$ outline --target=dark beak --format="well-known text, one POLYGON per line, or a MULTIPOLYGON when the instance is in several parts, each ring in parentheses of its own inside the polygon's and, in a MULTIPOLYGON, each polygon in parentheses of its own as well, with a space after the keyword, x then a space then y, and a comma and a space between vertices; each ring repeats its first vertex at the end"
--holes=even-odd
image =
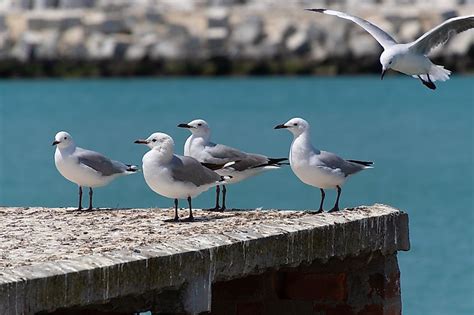
POLYGON ((184 128, 189 128, 187 129, 194 128, 188 124, 184 123, 180 123, 182 124, 177 125, 177 127, 184 128))
POLYGON ((280 124, 276 126, 275 125, 274 129, 280 129, 289 128, 283 124, 280 124))
POLYGON ((388 70, 383 69, 381 75, 381 80, 383 80, 384 76, 387 71, 388 70))
POLYGON ((136 144, 148 144, 148 141, 147 140, 139 139, 133 142, 136 144))
POLYGON ((53 140, 52 146, 54 146, 60 143, 60 141, 55 140, 54 142, 53 140))

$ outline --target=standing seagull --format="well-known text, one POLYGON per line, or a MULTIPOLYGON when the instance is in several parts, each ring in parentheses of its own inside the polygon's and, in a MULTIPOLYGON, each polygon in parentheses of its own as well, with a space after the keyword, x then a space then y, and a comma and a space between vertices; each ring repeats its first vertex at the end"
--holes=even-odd
POLYGON ((198 161, 191 157, 179 156, 174 154, 174 141, 169 135, 157 132, 152 134, 145 140, 138 139, 134 143, 147 145, 151 150, 144 155, 142 160, 143 164, 143 172, 145 180, 149 187, 155 192, 163 196, 174 199, 175 211, 174 219, 169 221, 179 221, 178 212, 178 199, 187 199, 189 206, 189 217, 183 221, 193 221, 192 206, 191 199, 212 187, 225 182, 229 177, 221 176, 213 171, 201 165, 198 161))
POLYGON ((70 134, 66 132, 62 131, 56 134, 54 142, 51 144, 56 146, 55 155, 55 165, 62 176, 79 186, 79 201, 78 210, 82 210, 82 186, 89 187, 89 206, 88 210, 92 210, 92 206, 93 188, 104 186, 119 176, 132 174, 138 171, 137 166, 125 164, 121 162, 111 160, 99 153, 81 148, 76 146, 70 134))
POLYGON ((398 44, 395 39, 375 25, 361 18, 337 11, 325 9, 306 9, 309 11, 317 12, 335 16, 352 21, 362 27, 375 38, 384 49, 380 57, 380 62, 382 65, 382 72, 381 79, 383 79, 384 75, 389 68, 411 76, 415 78, 419 78, 424 85, 431 89, 436 89, 434 81, 447 81, 451 72, 442 66, 433 64, 427 56, 431 51, 438 46, 446 43, 451 37, 474 27, 474 15, 452 18, 444 22, 423 35, 413 42, 404 44, 398 44))
POLYGON ((294 118, 283 124, 277 125, 274 129, 279 129, 286 128, 293 134, 294 138, 290 149, 289 158, 291 167, 296 176, 303 182, 308 185, 320 188, 321 194, 321 201, 319 209, 317 213, 323 212, 323 206, 325 195, 324 189, 334 188, 337 189, 337 198, 334 207, 328 212, 339 211, 339 200, 341 192, 341 187, 346 181, 348 176, 365 169, 371 168, 372 162, 352 160, 345 160, 334 154, 314 148, 311 143, 309 123, 305 120, 300 118, 294 118))
MULTIPOLYGON (((225 182, 228 184, 235 183, 256 175, 268 170, 274 169, 278 169, 287 158, 270 158, 266 156, 257 154, 246 153, 234 148, 219 144, 212 143, 210 140, 211 132, 208 123, 200 118, 187 123, 179 124, 178 127, 184 128, 188 128, 192 133, 185 142, 184 151, 184 155, 193 157, 210 169, 214 170, 219 174, 233 177, 225 182)), ((226 208, 226 188, 223 184, 222 194, 223 192, 222 207, 219 206, 219 200, 220 188, 216 185, 216 206, 210 211, 224 211, 226 208)))

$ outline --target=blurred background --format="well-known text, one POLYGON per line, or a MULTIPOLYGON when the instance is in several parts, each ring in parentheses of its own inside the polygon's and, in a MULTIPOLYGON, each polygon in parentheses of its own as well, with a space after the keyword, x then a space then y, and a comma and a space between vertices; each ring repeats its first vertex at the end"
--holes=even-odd
MULTIPOLYGON (((320 74, 367 73, 379 71, 378 58, 382 48, 364 30, 338 18, 305 11, 302 8, 329 7, 350 12, 374 22, 402 42, 411 41, 442 21, 455 16, 473 14, 474 1, 468 0, 224 0, 1 0, 0 5, 0 76, 89 76, 182 75, 263 74, 320 74)), ((434 53, 435 59, 458 73, 466 73, 474 68, 474 42, 472 33, 466 32, 455 37, 448 45, 434 53)))
MULTIPOLYGON (((409 212, 412 250, 399 254, 404 314, 471 315, 474 310, 474 109, 474 31, 463 32, 432 54, 433 60, 454 72, 450 81, 439 83, 436 91, 427 90, 418 80, 392 73, 380 82, 379 45, 364 31, 349 21, 304 11, 308 7, 330 7, 368 18, 402 41, 412 40, 450 17, 474 13, 474 0, 368 0, 310 1, 224 0, 218 1, 160 0, 0 0, 0 206, 20 206, 71 207, 77 205, 77 187, 60 176, 54 165, 52 141, 57 131, 68 130, 79 146, 101 152, 114 159, 139 165, 146 148, 132 143, 158 130, 168 133, 175 139, 176 153, 181 154, 188 131, 177 128, 177 124, 200 118, 206 119, 212 128, 213 140, 247 151, 278 157, 288 156, 291 134, 273 127, 297 115, 311 122, 314 145, 347 158, 375 161, 375 168, 356 175, 342 188, 341 207, 352 207, 364 204, 385 203, 409 212)), ((228 208, 316 209, 319 205, 319 190, 303 184, 286 167, 228 187, 228 208)), ((170 207, 173 202, 151 192, 140 173, 116 181, 94 192, 95 205, 101 207, 170 207)), ((198 197, 193 204, 199 207, 213 207, 214 194, 212 190, 198 197)), ((335 192, 328 192, 325 208, 332 208, 335 192)))

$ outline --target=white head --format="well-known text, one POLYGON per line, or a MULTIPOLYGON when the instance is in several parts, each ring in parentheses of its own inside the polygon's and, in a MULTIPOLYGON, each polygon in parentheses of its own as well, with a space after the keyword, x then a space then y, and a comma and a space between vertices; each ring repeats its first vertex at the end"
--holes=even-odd
POLYGON ((297 136, 310 129, 309 123, 305 120, 301 118, 293 118, 283 124, 278 125, 273 129, 287 129, 295 136, 297 136))
POLYGON ((200 119, 196 119, 188 123, 183 123, 178 125, 178 127, 182 128, 186 128, 190 130, 193 135, 205 137, 209 137, 210 135, 210 128, 208 124, 205 120, 200 119))
POLYGON ((71 136, 68 132, 63 131, 59 131, 55 136, 55 139, 52 144, 54 146, 55 144, 58 148, 63 149, 75 144, 71 136))
POLYGON ((139 144, 143 144, 147 145, 150 149, 165 152, 171 153, 171 155, 174 151, 174 142, 172 138, 168 135, 164 133, 158 132, 152 134, 146 139, 145 140, 141 139, 136 140, 135 143, 139 144))
POLYGON ((386 72, 387 71, 393 67, 395 63, 397 58, 397 54, 391 50, 384 50, 380 57, 380 62, 382 66, 381 80, 384 76, 386 72))

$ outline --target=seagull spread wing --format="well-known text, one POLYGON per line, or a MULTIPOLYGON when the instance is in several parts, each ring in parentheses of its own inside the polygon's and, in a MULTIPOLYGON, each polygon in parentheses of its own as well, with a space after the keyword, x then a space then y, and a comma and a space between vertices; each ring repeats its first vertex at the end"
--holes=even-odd
POLYGON ((433 49, 440 45, 445 44, 449 39, 455 35, 470 29, 474 27, 474 15, 469 16, 452 18, 439 25, 423 35, 415 41, 410 44, 410 50, 414 52, 419 53, 426 55, 433 49))
POLYGON ((381 29, 375 25, 361 18, 354 16, 349 15, 345 13, 339 11, 323 9, 306 9, 310 11, 332 15, 345 19, 349 20, 357 24, 363 28, 375 38, 384 49, 398 43, 391 36, 381 29))

